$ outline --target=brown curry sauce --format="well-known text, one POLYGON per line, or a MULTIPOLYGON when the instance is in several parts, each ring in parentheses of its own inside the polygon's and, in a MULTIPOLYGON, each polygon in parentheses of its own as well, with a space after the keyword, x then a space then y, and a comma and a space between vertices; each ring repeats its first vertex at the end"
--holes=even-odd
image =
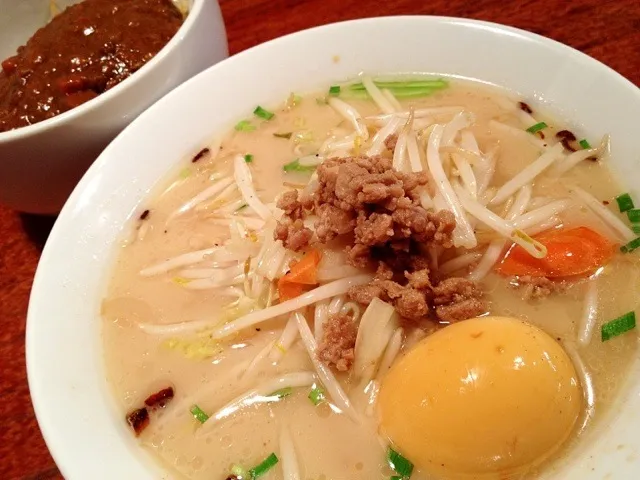
POLYGON ((66 9, 34 34, 25 45, 18 48, 17 54, 3 61, 0 73, 0 132, 27 126, 53 117, 87 102, 121 82, 135 72, 160 51, 178 30, 183 20, 182 14, 170 0, 86 0, 66 9))

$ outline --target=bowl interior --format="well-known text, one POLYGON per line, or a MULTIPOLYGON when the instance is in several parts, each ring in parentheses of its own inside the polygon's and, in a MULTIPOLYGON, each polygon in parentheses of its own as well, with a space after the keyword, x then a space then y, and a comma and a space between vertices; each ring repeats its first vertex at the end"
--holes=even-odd
MULTIPOLYGON (((292 91, 304 92, 355 76, 361 70, 369 73, 426 72, 455 75, 506 86, 534 102, 550 104, 548 108, 593 138, 611 132, 613 158, 617 169, 632 192, 639 195, 640 173, 634 122, 640 115, 640 93, 633 85, 603 65, 567 47, 529 33, 482 22, 433 17, 392 17, 356 21, 321 27, 272 41, 222 62, 184 84, 140 116, 105 151, 81 181, 62 212, 45 248, 33 287, 27 327, 27 353, 30 388, 41 429, 60 468, 67 479, 158 478, 158 473, 136 446, 121 416, 115 412, 105 380, 101 352, 99 307, 116 245, 125 224, 150 189, 173 165, 202 146, 215 132, 224 130, 256 106, 284 99, 292 91), (100 458, 101 469, 95 470, 95 459, 100 458)), ((626 460, 635 453, 634 440, 640 424, 640 382, 630 379, 625 400, 613 410, 612 419, 597 441, 580 447, 562 474, 565 479, 596 480, 611 472, 615 478, 634 478, 640 475, 640 465, 626 460)), ((635 364, 632 378, 639 378, 640 369, 635 364)))

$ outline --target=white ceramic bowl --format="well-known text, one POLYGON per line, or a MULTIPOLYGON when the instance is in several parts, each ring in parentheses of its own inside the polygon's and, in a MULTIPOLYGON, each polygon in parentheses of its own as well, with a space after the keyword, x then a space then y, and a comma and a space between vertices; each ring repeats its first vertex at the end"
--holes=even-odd
MULTIPOLYGON (((608 132, 612 134, 614 165, 631 186, 640 186, 637 149, 637 120, 640 116, 640 93, 635 86, 597 61, 556 42, 515 29, 477 21, 431 17, 389 17, 349 22, 321 27, 274 40, 226 60, 179 87, 139 117, 102 154, 76 188, 62 212, 46 244, 33 288, 27 324, 27 356, 30 387, 38 420, 52 454, 67 480, 138 479, 158 478, 158 473, 136 444, 120 413, 116 412, 105 379, 98 312, 104 286, 122 230, 150 189, 174 164, 200 148, 213 132, 224 130, 251 111, 255 105, 279 101, 293 91, 302 92, 326 86, 335 81, 351 78, 358 73, 425 72, 452 74, 506 86, 531 99, 547 103, 559 116, 571 119, 594 138, 608 132)), ((600 480, 608 473, 615 479, 640 478, 640 463, 628 461, 636 455, 640 425, 640 366, 635 364, 621 403, 615 407, 597 442, 582 445, 557 479, 600 480)))
MULTIPOLYGON (((18 210, 36 213, 57 213, 80 178, 108 143, 139 114, 173 88, 208 67, 228 56, 226 34, 218 2, 214 0, 189 0, 190 10, 184 23, 176 34, 158 54, 132 76, 95 99, 53 118, 27 127, 0 133, 0 202, 18 210)), ((3 54, 9 55, 47 21, 49 0, 0 0, 0 42, 3 54)), ((78 2, 78 0, 59 0, 58 4, 65 5, 78 2)), ((141 161, 131 157, 130 162, 141 161)))

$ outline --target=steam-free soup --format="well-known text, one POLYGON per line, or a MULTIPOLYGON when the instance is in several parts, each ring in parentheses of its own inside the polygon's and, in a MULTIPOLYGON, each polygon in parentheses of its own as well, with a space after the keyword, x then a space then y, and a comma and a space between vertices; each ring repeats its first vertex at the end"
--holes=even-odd
POLYGON ((532 478, 561 464, 575 446, 587 441, 619 392, 636 349, 635 315, 640 293, 628 286, 639 282, 634 234, 625 212, 632 206, 609 169, 609 137, 586 139, 506 91, 456 79, 362 79, 302 97, 293 94, 280 105, 261 106, 191 156, 143 203, 127 228, 102 307, 106 364, 116 400, 134 435, 163 465, 189 479, 379 479, 532 478))

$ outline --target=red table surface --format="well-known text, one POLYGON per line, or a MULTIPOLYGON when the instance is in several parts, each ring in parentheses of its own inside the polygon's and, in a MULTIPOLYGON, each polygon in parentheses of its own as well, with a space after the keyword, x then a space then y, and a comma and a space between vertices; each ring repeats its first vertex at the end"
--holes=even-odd
MULTIPOLYGON (((231 55, 279 36, 317 25, 367 16, 421 14, 455 16, 486 20, 522 28, 557 40, 591 55, 624 75, 636 85, 640 85, 640 2, 636 0, 578 0, 570 1, 544 0, 431 0, 427 1, 389 0, 382 2, 366 2, 351 0, 220 0, 226 24, 231 55)), ((44 480, 62 478, 43 441, 32 408, 26 378, 24 338, 28 299, 33 277, 42 248, 53 222, 50 218, 23 215, 0 205, 0 479, 44 480)))

